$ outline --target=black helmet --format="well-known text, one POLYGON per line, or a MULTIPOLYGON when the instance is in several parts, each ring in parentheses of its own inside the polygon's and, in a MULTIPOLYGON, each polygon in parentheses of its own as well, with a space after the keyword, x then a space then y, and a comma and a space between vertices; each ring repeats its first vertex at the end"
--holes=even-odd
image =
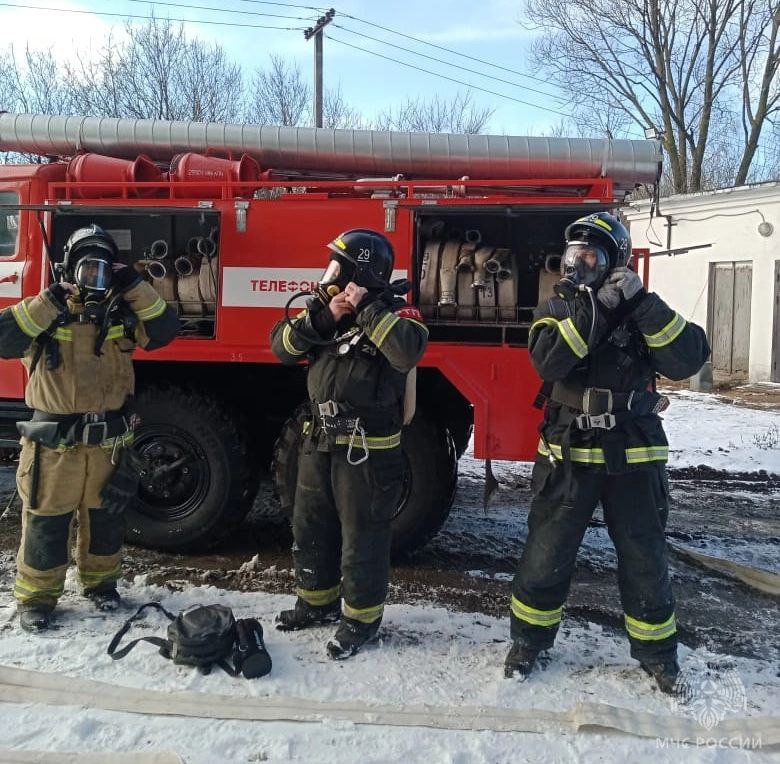
POLYGON ((80 290, 83 299, 89 295, 100 298, 106 295, 112 284, 113 264, 118 255, 118 249, 113 239, 98 225, 92 225, 75 230, 68 239, 64 248, 63 272, 80 290))
POLYGON ((628 263, 631 253, 631 244, 629 232, 618 219, 608 213, 600 212, 579 218, 568 226, 565 231, 566 246, 561 262, 561 270, 563 290, 558 292, 572 295, 579 285, 597 289, 611 269, 628 263))
POLYGON ((327 245, 331 252, 331 263, 321 283, 335 283, 342 287, 351 280, 360 287, 382 289, 388 287, 394 264, 394 254, 392 246, 386 237, 374 231, 366 229, 352 229, 341 234, 327 245))
POLYGON ((614 216, 604 212, 600 212, 579 218, 569 225, 565 231, 565 239, 567 244, 574 242, 601 244, 605 249, 609 257, 610 268, 626 266, 630 260, 631 252, 631 238, 628 229, 614 216))

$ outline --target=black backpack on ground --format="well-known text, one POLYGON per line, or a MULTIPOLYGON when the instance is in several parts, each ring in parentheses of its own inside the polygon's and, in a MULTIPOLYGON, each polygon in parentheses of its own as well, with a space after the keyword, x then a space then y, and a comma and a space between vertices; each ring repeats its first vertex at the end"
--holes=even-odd
POLYGON ((174 616, 159 603, 151 602, 143 605, 125 623, 114 636, 106 652, 115 660, 123 658, 140 642, 148 642, 158 647, 161 655, 172 660, 175 664, 197 667, 201 673, 208 674, 215 664, 232 676, 242 674, 246 679, 259 677, 271 672, 272 662, 264 644, 262 627, 256 619, 235 619, 231 609, 221 605, 193 606, 174 616), (153 636, 146 636, 135 639, 119 650, 119 643, 134 622, 140 619, 146 608, 154 608, 160 611, 171 621, 167 630, 167 639, 153 636), (233 663, 232 667, 228 662, 229 658, 233 663))

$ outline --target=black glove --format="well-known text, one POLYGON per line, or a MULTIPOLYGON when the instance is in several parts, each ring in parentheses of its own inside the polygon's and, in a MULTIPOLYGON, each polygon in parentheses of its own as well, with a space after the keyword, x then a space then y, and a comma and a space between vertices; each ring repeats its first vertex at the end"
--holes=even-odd
POLYGON ((322 339, 330 339, 336 333, 336 323, 333 315, 329 308, 319 298, 313 298, 307 302, 309 321, 312 327, 322 339))
POLYGON ((67 297, 69 293, 61 283, 57 282, 50 285, 46 291, 47 291, 50 298, 56 305, 59 309, 64 310, 67 308, 67 297))
POLYGON ((116 291, 121 292, 127 291, 141 282, 141 277, 135 269, 126 265, 122 265, 114 270, 112 276, 113 283, 116 287, 116 291))

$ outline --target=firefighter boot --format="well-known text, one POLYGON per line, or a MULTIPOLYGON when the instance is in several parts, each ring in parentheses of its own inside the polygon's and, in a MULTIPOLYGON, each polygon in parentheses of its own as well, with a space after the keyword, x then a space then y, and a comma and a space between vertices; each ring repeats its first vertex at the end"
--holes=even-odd
POLYGON ((19 618, 22 629, 31 633, 39 633, 49 629, 52 610, 51 608, 28 606, 20 606, 19 611, 19 618))
POLYGON ((276 616, 275 625, 277 630, 286 631, 300 630, 306 628, 334 623, 339 620, 341 613, 340 599, 323 606, 312 606, 303 599, 298 598, 293 609, 283 610, 276 616))
POLYGON ((530 647, 520 639, 515 639, 505 660, 504 673, 506 678, 510 678, 517 677, 520 681, 524 681, 530 674, 535 664, 539 651, 530 647))
POLYGON ((369 623, 365 623, 346 617, 342 617, 338 628, 334 636, 326 645, 326 650, 329 657, 335 660, 343 660, 356 654, 364 645, 377 639, 381 618, 369 623))
POLYGON ((680 668, 676 658, 671 658, 673 659, 661 662, 641 662, 640 666, 647 674, 655 679, 660 690, 665 693, 671 695, 678 695, 677 681, 680 673, 680 668))
POLYGON ((116 582, 111 582, 100 586, 84 590, 83 594, 87 599, 91 600, 96 609, 102 612, 110 612, 119 608, 121 603, 120 596, 116 588, 116 582))

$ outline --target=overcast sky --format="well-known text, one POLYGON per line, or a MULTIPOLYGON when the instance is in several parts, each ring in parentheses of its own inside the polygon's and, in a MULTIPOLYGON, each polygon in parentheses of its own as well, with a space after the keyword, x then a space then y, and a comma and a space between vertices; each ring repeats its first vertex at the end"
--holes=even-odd
MULTIPOLYGON (((346 101, 369 117, 408 98, 429 97, 435 94, 449 98, 473 85, 511 97, 506 98, 476 90, 471 91, 476 104, 496 109, 488 131, 513 134, 538 133, 561 119, 557 114, 530 105, 565 111, 549 83, 520 75, 533 73, 528 46, 533 34, 521 26, 522 0, 397 0, 391 2, 344 0, 334 4, 337 14, 325 41, 325 87, 341 85, 346 101), (355 49, 337 40, 468 83, 458 84, 355 49), (451 54, 351 19, 350 15, 455 51, 451 54), (403 51, 398 46, 505 80, 500 82, 403 51), (489 67, 463 55, 471 56, 513 71, 489 67), (366 35, 393 43, 388 45, 369 39, 366 35)), ((247 72, 267 64, 269 54, 276 53, 295 60, 308 77, 313 67, 313 44, 305 41, 301 28, 309 27, 319 14, 312 6, 298 7, 292 2, 267 3, 254 0, 172 0, 168 3, 130 0, 13 0, 0 4, 0 21, 4 39, 18 46, 53 47, 58 56, 71 55, 74 49, 98 49, 112 27, 123 28, 123 14, 192 20, 184 24, 189 35, 219 43, 247 72), (296 27, 292 30, 257 28, 261 26, 296 27), (209 21, 224 24, 243 24, 247 27, 199 23, 209 21), (87 13, 57 12, 54 8, 83 11, 87 13), (299 18, 277 18, 257 14, 274 14, 299 18), (114 18, 97 12, 120 14, 114 18)), ((139 17, 131 23, 144 24, 139 17)))

